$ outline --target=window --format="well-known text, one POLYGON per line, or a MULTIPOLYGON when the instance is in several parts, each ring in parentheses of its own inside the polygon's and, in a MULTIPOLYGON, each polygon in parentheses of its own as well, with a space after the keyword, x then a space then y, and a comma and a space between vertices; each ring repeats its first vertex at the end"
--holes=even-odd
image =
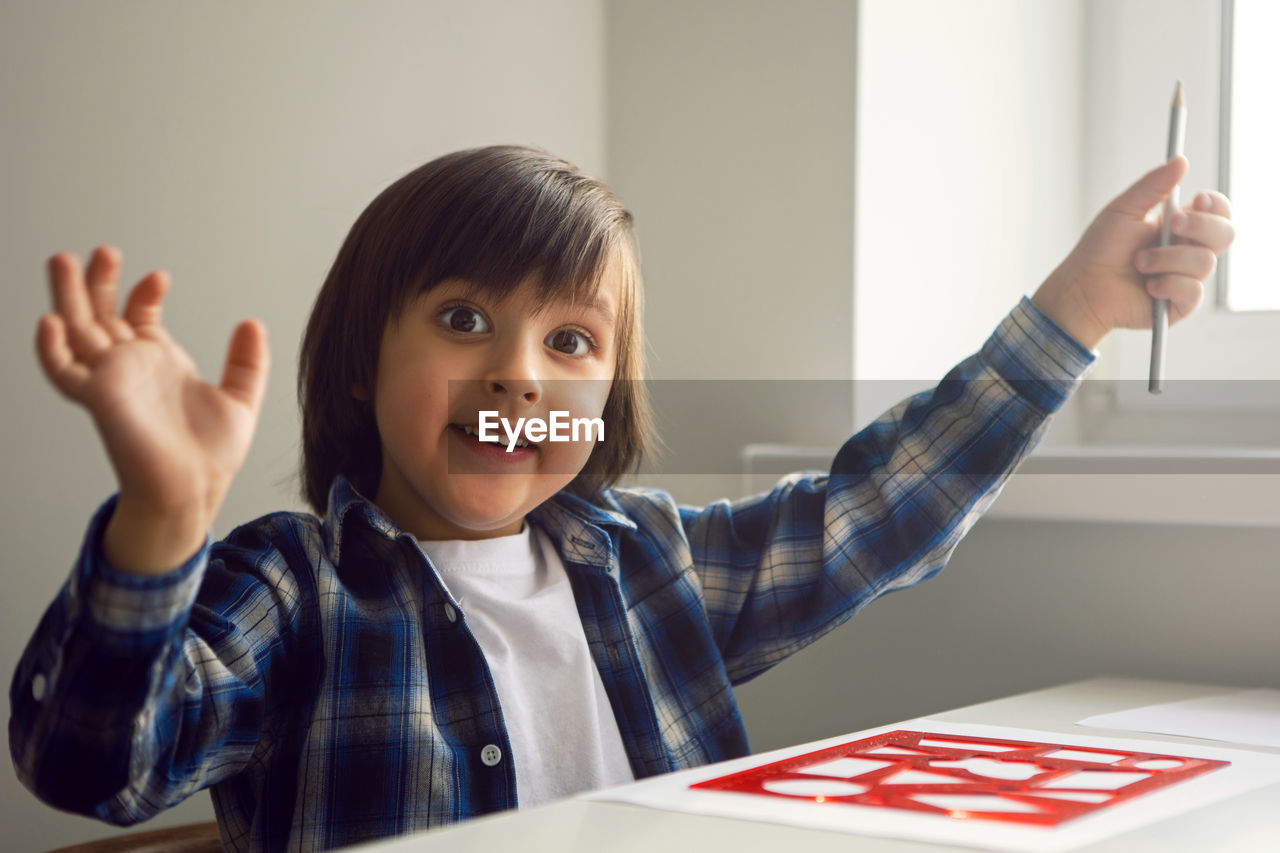
POLYGON ((1280 312, 1241 304, 1241 281, 1276 282, 1275 271, 1248 272, 1247 248, 1254 230, 1266 235, 1265 217, 1275 221, 1276 213, 1248 200, 1249 191, 1256 186, 1259 200, 1268 198, 1262 171, 1277 148, 1275 132, 1244 128, 1242 116, 1269 118, 1268 89, 1280 75, 1254 64, 1268 59, 1278 27, 1245 14, 1276 14, 1276 0, 1083 0, 1080 31, 1081 75, 1080 163, 1082 215, 1087 221, 1114 195, 1164 158, 1170 100, 1176 80, 1183 80, 1189 109, 1185 150, 1192 168, 1183 186, 1183 199, 1202 188, 1225 188, 1234 203, 1237 240, 1207 287, 1206 305, 1169 333, 1165 394, 1147 393, 1151 333, 1115 332, 1104 342, 1099 364, 1034 455, 1009 484, 995 508, 996 515, 1178 524, 1274 525, 1280 475, 1280 312), (1231 41, 1228 22, 1234 10, 1237 34, 1246 28, 1263 40, 1261 48, 1231 41), (1221 119, 1220 95, 1229 94, 1237 119, 1232 135, 1221 119), (1228 153, 1227 140, 1252 144, 1261 154, 1228 153), (1229 267, 1233 283, 1231 311, 1222 291, 1229 267), (1222 179, 1230 164, 1231 183, 1222 179))
POLYGON ((1085 429, 1090 440, 1105 442, 1145 434, 1150 444, 1276 445, 1279 441, 1277 389, 1280 383, 1280 308, 1278 278, 1261 254, 1269 221, 1280 227, 1280 213, 1264 202, 1280 188, 1273 156, 1277 143, 1271 88, 1280 75, 1273 45, 1280 8, 1273 0, 1131 0, 1121 3, 1088 1, 1083 31, 1085 59, 1083 168, 1086 208, 1096 212, 1113 194, 1164 158, 1170 97, 1176 80, 1183 80, 1189 106, 1185 150, 1192 168, 1183 186, 1183 201, 1200 189, 1226 187, 1234 205, 1238 239, 1207 286, 1206 304, 1170 332, 1166 362, 1167 391, 1158 397, 1146 393, 1145 381, 1149 367, 1150 332, 1115 332, 1103 345, 1104 358, 1094 376, 1117 384, 1093 383, 1110 404, 1095 407, 1106 414, 1085 429), (1102 422, 1135 414, 1151 418, 1146 431, 1102 422), (1224 295, 1228 269, 1233 283, 1230 301, 1224 295), (1211 416, 1232 420, 1214 427, 1211 416), (1241 431, 1236 427, 1251 419, 1255 426, 1241 431), (1230 186, 1223 180, 1230 166, 1230 186))
POLYGON ((1225 261, 1220 279, 1220 304, 1232 311, 1280 310, 1280 276, 1264 250, 1273 242, 1266 237, 1280 233, 1280 212, 1275 201, 1280 195, 1280 172, 1275 163, 1275 152, 1280 149, 1280 118, 1277 114, 1276 86, 1280 79, 1280 53, 1275 50, 1274 40, 1280 33, 1280 4, 1272 0, 1223 0, 1222 79, 1222 157, 1221 180, 1232 199, 1237 223, 1237 240, 1225 261))

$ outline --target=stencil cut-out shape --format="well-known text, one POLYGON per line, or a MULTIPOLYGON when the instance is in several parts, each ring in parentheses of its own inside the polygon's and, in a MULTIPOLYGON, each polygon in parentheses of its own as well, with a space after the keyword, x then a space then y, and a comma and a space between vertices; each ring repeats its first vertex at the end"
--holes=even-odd
POLYGON ((922 755, 927 754, 920 751, 908 748, 890 745, 875 748, 867 751, 863 754, 872 755, 922 755))
POLYGON ((1183 762, 1178 760, 1170 759, 1148 759, 1134 764, 1135 767, 1145 770, 1166 770, 1182 766, 1183 762))
POLYGON ((1036 789, 1027 793, 1039 797, 1099 804, 1109 801, 1113 795, 1101 792, 1069 791, 1050 791, 1042 789, 1036 789))
POLYGON ((775 779, 763 781, 762 787, 772 793, 798 797, 845 797, 860 794, 868 790, 866 786, 844 781, 813 778, 815 779, 775 779))
POLYGON ((881 784, 896 785, 944 784, 964 784, 973 785, 974 781, 947 774, 935 773, 906 769, 885 778, 881 780, 881 784))
POLYGON ((794 772, 824 776, 838 776, 847 778, 854 777, 869 772, 891 766, 894 762, 880 761, 850 757, 845 757, 797 768, 794 772))
POLYGON ((1098 790, 1117 790, 1135 782, 1149 778, 1151 774, 1143 772, 1103 771, 1082 770, 1045 784, 1041 788, 1074 788, 1098 790))
POLYGON ((1045 755, 1050 758, 1108 764, 1114 763, 1124 758, 1123 755, 1074 749, 1061 749, 1045 755))
POLYGON ((945 794, 916 794, 911 797, 916 801, 953 812, 1018 813, 1023 814, 1040 813, 1044 810, 1032 804, 995 795, 945 794))
POLYGON ((922 746, 989 752, 1004 752, 1017 750, 1022 747, 985 743, 979 743, 954 740, 946 740, 934 738, 922 738, 918 743, 922 746))
POLYGON ((930 761, 929 766, 939 768, 959 768, 983 777, 1005 780, 1024 781, 1044 772, 1046 769, 1034 763, 1014 761, 1000 761, 996 759, 984 757, 972 757, 961 760, 947 761, 930 761))

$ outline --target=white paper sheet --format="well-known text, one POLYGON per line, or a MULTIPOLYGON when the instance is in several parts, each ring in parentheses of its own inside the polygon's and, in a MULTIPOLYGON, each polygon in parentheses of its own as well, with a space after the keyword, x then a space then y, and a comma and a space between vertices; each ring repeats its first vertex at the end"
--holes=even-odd
POLYGON ((1088 717, 1078 722, 1081 726, 1137 731, 1280 748, 1280 690, 1257 689, 1170 703, 1152 705, 1088 717))
POLYGON ((918 719, 723 763, 643 780, 634 784, 586 795, 587 799, 614 801, 673 811, 776 823, 810 828, 980 848, 986 850, 1055 853, 1105 839, 1265 785, 1280 782, 1280 755, 1134 739, 1081 736, 1003 727, 918 719), (1056 743, 1095 750, 1120 749, 1229 761, 1231 765, 1051 828, 949 818, 894 809, 812 802, 708 790, 691 790, 689 785, 844 743, 899 729, 951 735, 1056 743))

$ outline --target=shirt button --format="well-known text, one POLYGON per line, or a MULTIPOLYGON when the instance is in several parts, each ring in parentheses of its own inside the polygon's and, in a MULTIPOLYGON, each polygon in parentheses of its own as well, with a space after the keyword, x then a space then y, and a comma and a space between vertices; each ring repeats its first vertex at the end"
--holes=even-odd
POLYGON ((481 761, 485 766, 492 767, 496 765, 501 761, 502 755, 501 749, 497 745, 491 744, 484 747, 481 751, 481 761))
POLYGON ((47 687, 47 680, 43 673, 37 673, 33 678, 31 682, 31 690, 33 698, 38 702, 44 698, 47 687))
POLYGON ((446 617, 451 624, 457 621, 457 612, 452 604, 446 603, 444 607, 446 617))

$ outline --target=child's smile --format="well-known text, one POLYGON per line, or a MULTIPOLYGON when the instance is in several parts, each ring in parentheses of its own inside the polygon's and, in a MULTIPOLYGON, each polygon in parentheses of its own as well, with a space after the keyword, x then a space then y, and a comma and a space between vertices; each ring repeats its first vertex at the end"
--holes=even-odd
POLYGON ((450 424, 462 446, 471 452, 479 454, 480 458, 488 460, 504 461, 511 463, 519 459, 527 459, 538 451, 538 444, 522 437, 516 441, 513 448, 508 449, 499 442, 482 441, 479 437, 479 426, 471 425, 450 424))
MULTIPOLYGON (((449 430, 451 438, 449 464, 451 474, 467 474, 486 471, 506 473, 517 472, 531 473, 537 470, 537 463, 544 449, 549 449, 545 440, 533 441, 523 434, 514 442, 515 446, 508 450, 506 436, 499 441, 480 441, 476 413, 472 411, 470 420, 450 423, 449 430)), ((576 474, 582 465, 578 465, 572 473, 576 474)), ((509 420, 514 423, 518 418, 514 417, 509 420)), ((573 390, 567 384, 565 390, 573 390)), ((518 417, 530 417, 526 414, 518 417)))
MULTIPOLYGON (((553 411, 570 412, 573 417, 600 418, 611 387, 616 360, 614 323, 621 286, 615 266, 609 266, 592 303, 543 300, 530 282, 523 283, 503 301, 458 281, 447 281, 408 303, 384 330, 372 398, 382 447, 382 472, 375 502, 402 528, 421 539, 472 539, 519 533, 525 515, 573 480, 585 464, 595 445, 593 441, 548 441, 546 435, 529 435, 522 426, 511 450, 509 436, 499 428, 500 442, 480 441, 481 412, 495 412, 514 429, 520 419, 549 421, 553 411)), ((356 388, 356 396, 370 397, 364 388, 356 388)))

